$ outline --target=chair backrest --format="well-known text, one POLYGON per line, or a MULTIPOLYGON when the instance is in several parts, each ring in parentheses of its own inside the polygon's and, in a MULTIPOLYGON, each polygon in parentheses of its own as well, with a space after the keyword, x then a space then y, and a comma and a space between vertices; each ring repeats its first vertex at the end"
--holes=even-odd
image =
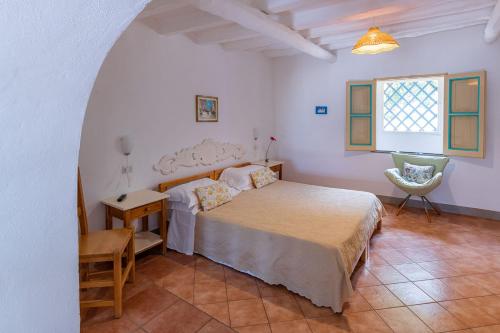
POLYGON ((83 190, 79 167, 78 169, 78 175, 77 196, 77 211, 79 223, 80 232, 83 236, 84 235, 88 234, 88 229, 87 216, 85 206, 83 190))
POLYGON ((400 171, 402 174, 403 170, 404 162, 416 165, 423 166, 428 166, 432 165, 435 167, 434 171, 434 175, 439 172, 443 172, 446 166, 449 161, 449 158, 444 156, 415 155, 406 154, 400 153, 391 153, 395 165, 400 171))

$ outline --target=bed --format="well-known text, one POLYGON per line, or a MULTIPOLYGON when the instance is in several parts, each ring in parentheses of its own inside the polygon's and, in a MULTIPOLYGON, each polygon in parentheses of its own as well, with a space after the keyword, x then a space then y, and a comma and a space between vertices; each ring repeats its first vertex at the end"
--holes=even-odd
MULTIPOLYGON (((270 284, 280 284, 312 301, 315 305, 331 307, 335 312, 341 312, 343 303, 352 295, 350 276, 359 260, 367 257, 369 240, 376 229, 380 227, 384 210, 380 201, 372 193, 324 187, 278 180, 264 187, 243 192, 234 197, 232 201, 207 212, 201 211, 182 222, 194 229, 192 240, 193 251, 220 263, 257 277, 270 284)), ((218 179, 220 169, 209 174, 212 179, 218 179)), ((181 223, 174 208, 172 213, 176 224, 181 223)), ((160 190, 164 191, 172 182, 160 184, 160 190)))

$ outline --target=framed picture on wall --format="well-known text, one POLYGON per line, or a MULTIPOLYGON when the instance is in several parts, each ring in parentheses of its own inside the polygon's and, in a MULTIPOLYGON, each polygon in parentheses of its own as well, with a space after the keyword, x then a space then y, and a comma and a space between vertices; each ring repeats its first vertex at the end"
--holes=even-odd
POLYGON ((218 97, 207 96, 197 95, 196 98, 196 122, 218 122, 218 97))
POLYGON ((327 106, 316 106, 315 111, 316 114, 319 115, 326 115, 327 113, 327 106))

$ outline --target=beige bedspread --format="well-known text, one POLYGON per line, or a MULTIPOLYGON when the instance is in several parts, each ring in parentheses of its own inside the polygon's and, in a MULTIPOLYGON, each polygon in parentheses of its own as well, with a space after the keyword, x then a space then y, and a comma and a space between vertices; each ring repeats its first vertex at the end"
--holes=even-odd
POLYGON ((342 305, 353 292, 349 277, 384 211, 381 202, 371 193, 316 186, 283 181, 278 181, 265 187, 241 193, 230 202, 207 212, 200 212, 197 217, 195 236, 195 251, 214 260, 255 276, 271 284, 282 284, 290 290, 308 298, 317 305, 330 307, 337 312, 342 311, 342 305))

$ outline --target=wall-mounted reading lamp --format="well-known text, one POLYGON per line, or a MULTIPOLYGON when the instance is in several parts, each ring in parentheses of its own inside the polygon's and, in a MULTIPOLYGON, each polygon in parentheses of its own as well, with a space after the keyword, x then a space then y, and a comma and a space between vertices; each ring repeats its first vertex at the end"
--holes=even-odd
POLYGON ((121 149, 126 158, 126 163, 125 167, 122 167, 122 173, 125 173, 127 177, 128 187, 130 187, 130 177, 129 173, 132 171, 130 166, 129 165, 129 158, 128 158, 132 151, 133 146, 131 138, 128 136, 122 136, 120 139, 121 149))

